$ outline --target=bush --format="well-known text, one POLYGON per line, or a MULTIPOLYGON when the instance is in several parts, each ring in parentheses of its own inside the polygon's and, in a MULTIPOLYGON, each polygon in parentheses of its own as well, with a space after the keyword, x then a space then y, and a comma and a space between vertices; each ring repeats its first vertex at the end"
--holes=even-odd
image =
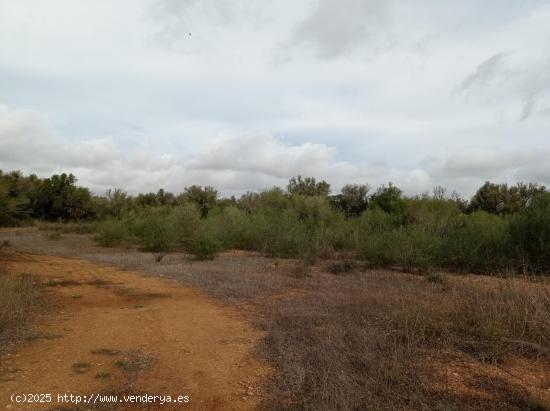
POLYGON ((257 248, 259 239, 257 230, 252 225, 250 215, 234 206, 228 206, 223 209, 219 209, 212 212, 205 224, 207 227, 204 228, 210 235, 218 239, 221 246, 225 249, 244 249, 251 250, 257 248))
POLYGON ((162 253, 172 251, 176 248, 177 240, 177 233, 171 217, 168 213, 164 213, 163 210, 155 210, 155 211, 144 217, 141 222, 140 233, 140 237, 139 237, 143 250, 158 253, 162 253))
POLYGON ((207 235, 200 233, 191 240, 188 247, 188 251, 194 255, 195 259, 200 260, 210 260, 214 259, 217 253, 221 250, 221 246, 218 240, 207 235))
POLYGON ((296 212, 290 208, 279 212, 275 211, 259 213, 253 217, 253 224, 257 224, 260 231, 258 234, 262 240, 259 245, 261 247, 260 251, 265 252, 268 256, 288 258, 300 257, 311 250, 312 242, 312 232, 308 230, 306 223, 301 220, 296 212))
POLYGON ((545 193, 534 197, 530 205, 519 213, 510 223, 510 229, 511 243, 524 269, 535 272, 550 271, 550 193, 545 193))
POLYGON ((188 203, 170 210, 170 218, 174 226, 177 243, 183 246, 189 243, 190 240, 198 229, 201 222, 201 215, 198 206, 188 203))
POLYGON ((427 198, 409 199, 404 201, 405 206, 404 211, 404 218, 407 224, 414 224, 423 227, 424 230, 439 235, 444 235, 457 225, 462 214, 456 202, 451 200, 427 198))
POLYGON ((128 231, 127 226, 124 222, 117 220, 113 219, 109 219, 101 222, 97 224, 96 231, 95 239, 101 246, 108 247, 113 247, 119 245, 123 243, 128 240, 129 235, 128 231))
POLYGON ((463 217, 462 221, 453 228, 445 238, 441 251, 441 258, 447 267, 461 271, 480 273, 488 273, 508 269, 510 262, 508 251, 509 238, 508 227, 508 221, 504 218, 481 211, 463 217))
POLYGON ((398 265, 408 270, 415 268, 426 268, 438 265, 438 257, 441 241, 438 236, 427 232, 421 227, 417 226, 412 226, 408 227, 402 227, 388 231, 374 232, 366 237, 359 246, 359 253, 360 257, 368 261, 376 266, 383 266, 398 265))

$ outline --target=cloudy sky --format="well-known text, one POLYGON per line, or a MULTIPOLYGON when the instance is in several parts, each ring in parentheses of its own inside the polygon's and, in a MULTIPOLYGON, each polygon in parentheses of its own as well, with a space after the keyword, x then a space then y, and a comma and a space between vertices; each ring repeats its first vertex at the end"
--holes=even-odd
POLYGON ((550 1, 536 0, 402 0, 48 0, 0 0, 0 169, 18 169, 44 176, 63 171, 75 173, 81 183, 100 193, 111 187, 123 187, 132 192, 156 190, 161 187, 178 192, 191 183, 213 185, 226 195, 285 184, 290 176, 301 174, 328 180, 336 193, 345 182, 366 183, 375 187, 390 180, 412 195, 442 184, 468 196, 484 181, 533 181, 550 185, 550 1))

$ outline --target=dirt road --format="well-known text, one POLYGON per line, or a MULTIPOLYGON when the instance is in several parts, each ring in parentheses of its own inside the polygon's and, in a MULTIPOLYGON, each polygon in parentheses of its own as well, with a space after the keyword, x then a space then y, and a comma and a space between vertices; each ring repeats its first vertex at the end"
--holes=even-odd
MULTIPOLYGON (((253 347, 261 335, 240 318, 234 310, 219 304, 194 289, 185 287, 173 281, 142 276, 138 273, 102 266, 80 260, 3 251, 0 258, 9 271, 18 274, 29 273, 45 284, 57 305, 52 314, 44 315, 33 330, 33 335, 14 352, 0 359, 0 409, 51 409, 63 405, 57 403, 58 394, 80 394, 87 395, 103 393, 121 394, 189 396, 189 403, 167 404, 121 404, 119 409, 206 410, 253 410, 260 400, 259 386, 269 372, 268 368, 252 357, 253 347), (14 404, 8 399, 12 393, 52 393, 52 403, 14 404)), ((90 409, 89 405, 81 405, 81 409, 90 409)))

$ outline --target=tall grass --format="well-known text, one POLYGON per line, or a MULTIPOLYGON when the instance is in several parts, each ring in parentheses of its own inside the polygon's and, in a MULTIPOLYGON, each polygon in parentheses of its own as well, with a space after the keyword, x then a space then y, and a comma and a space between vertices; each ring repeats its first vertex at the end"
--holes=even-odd
MULTIPOLYGON (((265 327, 268 334, 261 348, 263 354, 277 365, 272 388, 278 401, 265 407, 274 410, 305 409, 309 410, 406 409, 493 409, 490 401, 482 402, 480 398, 463 396, 450 390, 443 393, 434 391, 426 382, 427 368, 438 355, 442 358, 450 352, 463 352, 481 361, 498 362, 519 357, 532 358, 550 358, 550 292, 547 288, 539 290, 532 284, 510 282, 495 286, 496 280, 489 285, 462 282, 459 277, 435 283, 402 274, 399 278, 383 273, 371 272, 363 277, 340 277, 335 281, 314 286, 310 293, 296 297, 288 296, 264 307, 268 321, 265 327)), ((510 397, 508 405, 496 409, 527 409, 527 395, 517 388, 511 386, 493 394, 499 397, 510 397)))
POLYGON ((21 331, 23 325, 28 318, 32 310, 42 303, 41 294, 41 287, 35 283, 31 277, 27 275, 16 277, 7 274, 4 270, 0 270, 0 342, 9 339, 21 331))

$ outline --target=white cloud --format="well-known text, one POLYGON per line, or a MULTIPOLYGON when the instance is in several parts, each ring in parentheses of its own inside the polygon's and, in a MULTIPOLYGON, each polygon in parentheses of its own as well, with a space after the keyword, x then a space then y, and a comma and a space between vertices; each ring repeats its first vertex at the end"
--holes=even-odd
POLYGON ((486 2, 467 0, 459 2, 386 0, 323 0, 262 2, 247 0, 224 2, 213 0, 21 1, 0 0, 0 102, 11 106, 0 109, 0 166, 45 174, 71 169, 86 183, 100 191, 111 186, 123 186, 133 191, 163 188, 177 190, 190 183, 213 184, 225 193, 285 184, 288 177, 300 173, 327 179, 336 189, 345 182, 367 182, 374 186, 391 180, 413 195, 439 183, 469 194, 486 178, 548 180, 548 173, 536 153, 550 150, 548 135, 550 116, 550 5, 539 0, 486 2))
POLYGON ((99 138, 84 140, 74 140, 60 136, 46 116, 33 111, 10 109, 3 105, 0 110, 0 167, 7 169, 18 169, 28 172, 37 172, 43 176, 61 172, 73 172, 83 185, 89 186, 99 193, 111 187, 123 187, 132 192, 145 191, 155 191, 161 187, 174 191, 181 191, 185 186, 193 184, 212 185, 227 194, 240 193, 250 190, 259 190, 276 185, 285 186, 289 178, 299 174, 327 180, 336 190, 346 183, 368 183, 374 186, 390 181, 405 185, 409 192, 429 189, 431 182, 427 172, 418 168, 410 171, 397 169, 381 164, 364 165, 360 166, 337 160, 337 149, 323 144, 305 143, 296 145, 287 143, 268 135, 219 136, 193 156, 179 157, 173 154, 155 152, 153 147, 144 146, 125 152, 109 138, 99 138))

